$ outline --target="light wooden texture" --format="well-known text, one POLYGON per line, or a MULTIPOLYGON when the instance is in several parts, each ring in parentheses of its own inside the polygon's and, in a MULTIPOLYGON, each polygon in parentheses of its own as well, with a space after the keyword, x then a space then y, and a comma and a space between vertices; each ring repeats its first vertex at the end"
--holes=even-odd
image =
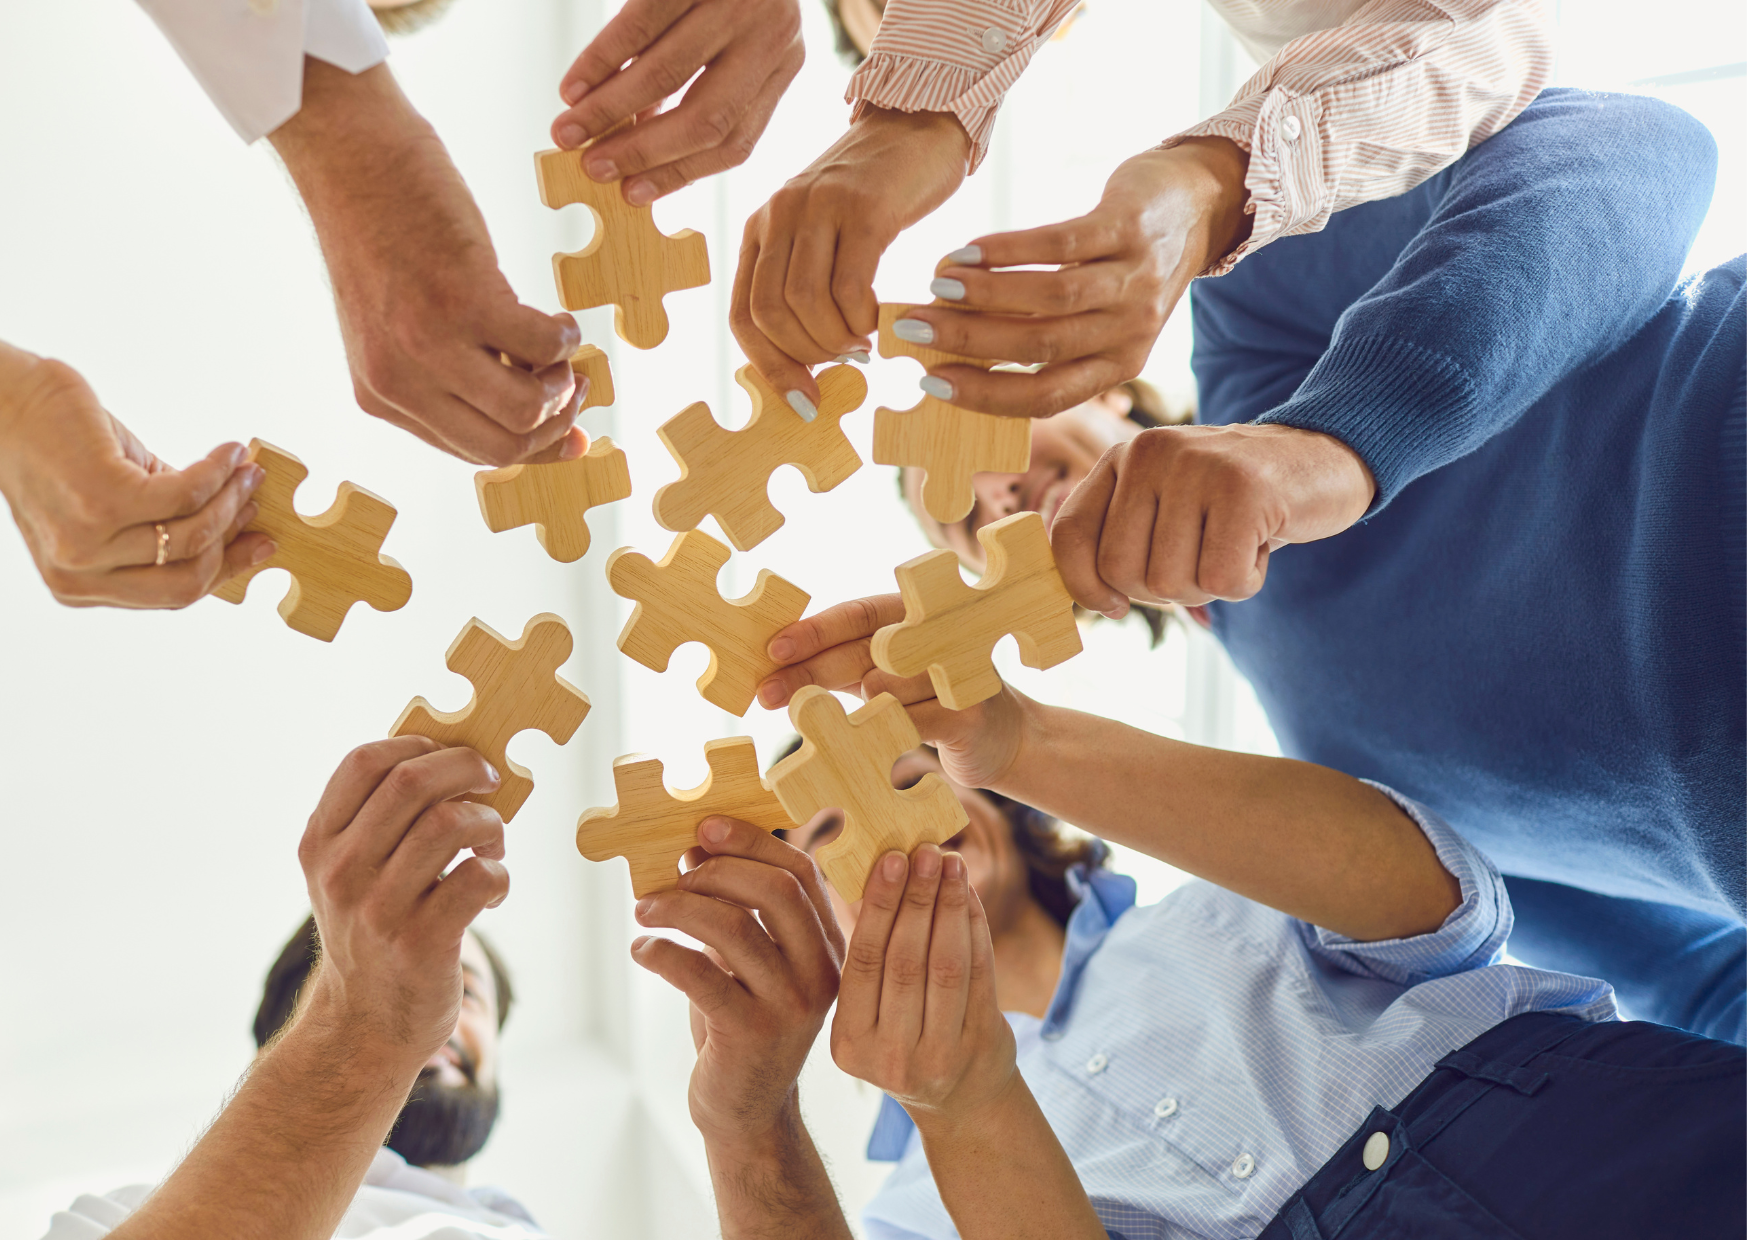
POLYGON ((669 237, 657 229, 649 206, 634 207, 624 201, 620 181, 597 185, 583 172, 581 151, 547 150, 535 155, 541 200, 553 209, 577 203, 587 206, 594 218, 595 231, 588 245, 579 252, 553 255, 554 272, 562 305, 570 311, 614 304, 616 334, 637 348, 650 349, 660 344, 668 335, 669 323, 662 299, 667 293, 708 284, 710 277, 706 240, 702 234, 689 228, 669 237))
MULTIPOLYGON (((943 524, 960 521, 973 506, 972 476, 979 472, 1023 473, 1030 467, 1030 420, 975 413, 926 395, 918 405, 902 412, 879 406, 875 413, 872 456, 876 463, 920 467, 925 475, 921 491, 924 508, 943 524)), ((883 304, 879 308, 878 351, 883 358, 908 357, 921 361, 925 368, 952 363, 989 368, 998 361, 961 356, 899 340, 890 327, 916 306, 883 304)))
POLYGON ((570 356, 569 365, 575 376, 589 379, 589 389, 581 404, 581 410, 614 404, 615 393, 608 355, 600 348, 591 344, 583 344, 570 356))
POLYGON ((965 826, 969 818, 949 785, 938 775, 930 772, 911 788, 894 789, 890 774, 898 758, 920 744, 920 737, 901 704, 891 694, 882 694, 850 715, 829 691, 812 684, 797 691, 788 707, 791 723, 804 740, 800 749, 773 767, 767 780, 793 821, 802 825, 823 809, 838 808, 845 817, 840 835, 821 848, 815 858, 828 881, 846 901, 859 900, 873 863, 888 851, 910 852, 922 842, 946 843, 965 826))
POLYGON ((496 533, 534 523, 540 544, 555 561, 571 563, 585 555, 592 539, 586 520, 588 509, 629 497, 632 490, 626 455, 608 437, 593 440, 587 453, 569 462, 514 465, 475 474, 476 492, 486 526, 496 533))
POLYGON ((675 648, 693 640, 709 647, 711 660, 696 686, 705 699, 736 716, 743 716, 754 699, 758 685, 779 666, 765 652, 774 634, 802 616, 810 595, 767 570, 760 570, 751 593, 730 601, 719 593, 715 579, 732 554, 725 544, 695 529, 678 535, 661 561, 652 563, 647 556, 626 547, 614 552, 607 562, 607 577, 615 592, 638 603, 616 641, 622 653, 657 672, 664 671, 675 648))
POLYGON ((697 844, 697 826, 713 814, 740 820, 767 832, 790 828, 793 823, 761 777, 753 739, 744 736, 709 741, 703 746, 710 773, 704 783, 690 790, 671 791, 664 785, 662 761, 642 755, 627 755, 614 761, 613 774, 618 800, 614 807, 588 809, 582 814, 577 827, 577 848, 583 856, 598 863, 620 855, 628 860, 634 893, 637 898, 676 887, 682 855, 697 844))
POLYGON ((560 745, 567 743, 590 710, 588 697, 556 673, 572 652, 572 637, 563 619, 548 612, 530 618, 520 638, 512 643, 476 618, 469 621, 447 651, 446 666, 474 683, 474 694, 459 712, 436 712, 424 697, 414 697, 391 729, 391 736, 424 735, 447 747, 468 746, 477 751, 498 770, 503 780, 495 793, 463 798, 496 808, 504 821, 510 821, 533 790, 531 772, 509 759, 505 748, 512 737, 524 730, 539 729, 560 745))
POLYGON ((978 585, 969 587, 962 578, 956 554, 942 549, 914 558, 894 570, 906 608, 905 620, 878 630, 870 646, 875 664, 892 675, 911 677, 927 671, 939 701, 952 710, 962 710, 996 695, 1003 683, 992 662, 993 647, 1006 634, 1016 637, 1022 663, 1037 670, 1055 666, 1083 650, 1071 598, 1060 577, 1041 515, 1024 511, 981 528, 978 535, 986 553, 986 569, 978 585))
POLYGON ((697 402, 658 428, 658 434, 682 469, 681 478, 656 492, 653 514, 664 528, 678 532, 695 528, 707 516, 713 516, 735 549, 748 551, 782 526, 785 518, 768 499, 768 480, 773 471, 784 464, 796 466, 814 494, 831 490, 860 468, 861 461, 841 427, 841 418, 861 406, 867 391, 865 378, 851 365, 836 365, 817 376, 821 395, 816 419, 806 422, 748 364, 734 376, 751 398, 753 415, 743 428, 730 432, 715 422, 706 403, 697 402))
POLYGON ((278 609, 287 626, 323 641, 332 641, 352 604, 362 600, 381 612, 397 610, 408 602, 412 588, 410 576, 394 559, 379 553, 397 513, 384 499, 347 481, 339 486, 333 504, 319 516, 305 518, 295 511, 294 494, 309 472, 297 457, 258 439, 251 441, 249 459, 263 468, 265 475, 253 498, 260 511, 246 529, 269 534, 278 548, 268 560, 242 572, 214 591, 216 597, 237 605, 244 601, 250 581, 260 572, 283 567, 293 580, 278 609))

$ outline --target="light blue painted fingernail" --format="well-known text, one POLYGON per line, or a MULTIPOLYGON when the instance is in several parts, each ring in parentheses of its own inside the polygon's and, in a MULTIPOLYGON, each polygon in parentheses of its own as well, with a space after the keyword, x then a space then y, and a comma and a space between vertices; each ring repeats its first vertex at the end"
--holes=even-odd
POLYGON ((791 390, 786 395, 787 402, 804 421, 811 422, 817 417, 817 408, 809 398, 799 390, 791 390))
POLYGON ((852 362, 863 364, 869 364, 871 360, 870 355, 867 350, 854 350, 854 351, 838 355, 833 361, 840 364, 852 362))
POLYGON ((932 294, 942 299, 956 301, 963 300, 965 296, 965 286, 960 280, 943 277, 936 277, 931 283, 929 287, 932 294))
POLYGON ((906 318, 895 321, 892 325, 892 331, 899 339, 912 343, 926 345, 934 343, 934 332, 932 326, 924 321, 906 318))
POLYGON ((981 264, 983 260, 983 254, 980 246, 974 245, 968 245, 953 251, 946 256, 948 262, 956 264, 976 266, 981 264))
POLYGON ((954 396, 954 387, 948 380, 934 375, 925 375, 919 381, 919 387, 928 395, 944 401, 951 401, 954 396))

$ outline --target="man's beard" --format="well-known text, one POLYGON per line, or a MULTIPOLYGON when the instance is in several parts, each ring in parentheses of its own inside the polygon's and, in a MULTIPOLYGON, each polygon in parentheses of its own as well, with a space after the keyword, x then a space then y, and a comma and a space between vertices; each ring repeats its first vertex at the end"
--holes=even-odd
POLYGON ((450 1044, 457 1052, 467 1084, 454 1086, 438 1081, 439 1070, 428 1066, 422 1070, 385 1144, 414 1166, 453 1166, 467 1162, 483 1148, 494 1126, 499 1106, 498 1090, 481 1088, 476 1079, 477 1063, 456 1041, 450 1044))

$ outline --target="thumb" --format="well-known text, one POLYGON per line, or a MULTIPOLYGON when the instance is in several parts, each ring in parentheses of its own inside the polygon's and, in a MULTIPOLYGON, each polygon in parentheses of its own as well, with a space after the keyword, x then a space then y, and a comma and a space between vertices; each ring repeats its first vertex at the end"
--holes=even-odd
POLYGON ((1106 515, 1115 493, 1118 479, 1117 461, 1123 446, 1109 448, 1094 468, 1062 505, 1049 531, 1056 566, 1069 593, 1084 608, 1117 619, 1128 612, 1128 598, 1105 583, 1098 571, 1098 552, 1106 515))
POLYGON ((568 360, 581 343, 580 328, 570 314, 549 315, 517 302, 507 301, 490 311, 483 327, 484 343, 508 356, 521 366, 537 370, 568 360))

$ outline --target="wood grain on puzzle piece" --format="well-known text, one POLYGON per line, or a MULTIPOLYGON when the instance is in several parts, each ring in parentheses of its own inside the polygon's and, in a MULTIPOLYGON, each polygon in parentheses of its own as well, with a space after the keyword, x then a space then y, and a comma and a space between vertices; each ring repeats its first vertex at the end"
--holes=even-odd
POLYGON ((847 717, 840 701, 820 686, 806 686, 795 693, 789 708, 790 721, 803 738, 802 748, 773 767, 767 779, 791 818, 802 825, 822 809, 837 808, 845 815, 840 835, 820 849, 816 858, 826 878, 846 901, 859 900, 874 862, 888 851, 910 852, 922 842, 945 843, 965 826, 969 817, 952 789, 938 774, 931 773, 903 791, 892 787, 891 771, 898 758, 921 743, 902 705, 891 694, 882 694, 847 717))
POLYGON ((716 815, 740 820, 767 832, 795 826, 761 776, 754 743, 748 736, 707 741, 704 750, 710 773, 702 785, 689 790, 669 791, 664 782, 662 761, 642 755, 625 755, 612 764, 617 803, 611 807, 589 809, 579 817, 576 846, 584 857, 599 862, 621 855, 629 862, 633 890, 637 899, 676 886, 681 857, 697 843, 697 828, 705 818, 716 815))
POLYGON ((339 486, 333 504, 321 515, 307 519, 296 512, 293 496, 309 471, 297 457, 256 438, 250 444, 249 459, 263 468, 265 475, 253 498, 260 511, 245 529, 268 534, 276 544, 276 552, 261 564, 250 567, 214 591, 215 596, 236 605, 244 600, 250 581, 261 572, 281 567, 290 573, 293 581, 277 610, 289 627, 323 641, 332 641, 353 603, 363 600, 379 611, 396 611, 411 598, 411 578, 397 561, 379 552, 396 517, 396 510, 381 498, 347 481, 339 486))
MULTIPOLYGON (((926 395, 916 406, 902 412, 881 406, 875 412, 872 456, 876 463, 920 467, 924 473, 922 496, 924 507, 936 519, 948 524, 963 519, 974 503, 972 476, 979 472, 1024 473, 1030 466, 1031 420, 975 413, 926 395)), ((883 304, 879 308, 878 349, 882 357, 909 357, 921 361, 925 368, 946 364, 965 364, 987 369, 997 362, 961 356, 900 340, 890 328, 916 306, 883 304)))
POLYGON ((659 427, 657 433, 681 468, 681 477, 656 492, 653 514, 664 528, 678 532, 695 528, 707 516, 713 516, 735 549, 748 551, 784 525, 785 518, 768 499, 769 476, 782 465, 795 465, 814 494, 832 490, 862 466, 840 424, 843 416, 861 406, 867 391, 865 378, 851 365, 836 365, 817 376, 821 396, 815 420, 806 421, 748 364, 734 376, 751 398, 753 415, 742 429, 731 431, 716 423, 706 403, 697 402, 659 427))
POLYGON ((766 653, 766 645, 777 632, 802 616, 810 595, 767 570, 759 571, 752 592, 732 601, 721 596, 715 581, 732 553, 726 545, 699 530, 679 534, 659 563, 629 548, 617 549, 606 563, 608 579, 615 592, 637 602, 616 643, 623 654, 656 671, 665 671, 675 648, 696 640, 710 649, 710 662, 696 685, 704 698, 733 715, 743 716, 755 697, 757 686, 779 667, 766 653))
POLYGON ((605 351, 592 344, 583 344, 570 357, 569 364, 574 376, 589 379, 589 388, 581 404, 580 409, 608 406, 614 403, 615 393, 609 358, 605 351))
POLYGON ((620 181, 599 184, 589 179, 582 167, 582 151, 548 150, 535 155, 541 199, 551 209, 579 203, 589 207, 596 228, 590 242, 579 252, 552 256, 561 304, 570 311, 613 304, 616 334, 637 348, 652 349, 666 338, 670 326, 662 298, 669 293, 710 283, 706 237, 691 228, 670 236, 656 229, 650 206, 633 207, 624 200, 620 181))
POLYGON ((466 746, 474 749, 497 769, 503 779, 496 792, 461 798, 493 807, 508 823, 533 791, 532 773, 507 757, 507 744, 516 734, 532 728, 546 733, 556 744, 566 744, 591 709, 588 697, 556 673, 572 652, 572 637, 563 619, 546 612, 530 618, 520 638, 511 642, 476 618, 470 620, 446 652, 446 666, 471 681, 475 691, 462 711, 437 712, 423 696, 412 699, 391 730, 391 736, 424 735, 447 747, 466 746))
POLYGON ((994 696, 1003 684, 992 659, 994 645, 1004 636, 1014 634, 1023 664, 1039 670, 1057 665, 1081 651, 1082 644, 1071 597, 1061 579, 1040 513, 1023 511, 981 528, 977 535, 985 550, 986 569, 976 587, 965 584, 955 552, 939 550, 914 558, 894 570, 905 605, 905 620, 878 630, 871 644, 872 659, 882 670, 907 678, 927 671, 940 701, 951 710, 962 710, 994 696))
POLYGON ((540 544, 554 560, 570 564, 585 555, 592 539, 586 518, 589 509, 629 497, 632 491, 626 454, 606 436, 594 441, 585 455, 566 462, 520 464, 475 474, 476 493, 485 523, 495 533, 530 524, 535 525, 540 544))

